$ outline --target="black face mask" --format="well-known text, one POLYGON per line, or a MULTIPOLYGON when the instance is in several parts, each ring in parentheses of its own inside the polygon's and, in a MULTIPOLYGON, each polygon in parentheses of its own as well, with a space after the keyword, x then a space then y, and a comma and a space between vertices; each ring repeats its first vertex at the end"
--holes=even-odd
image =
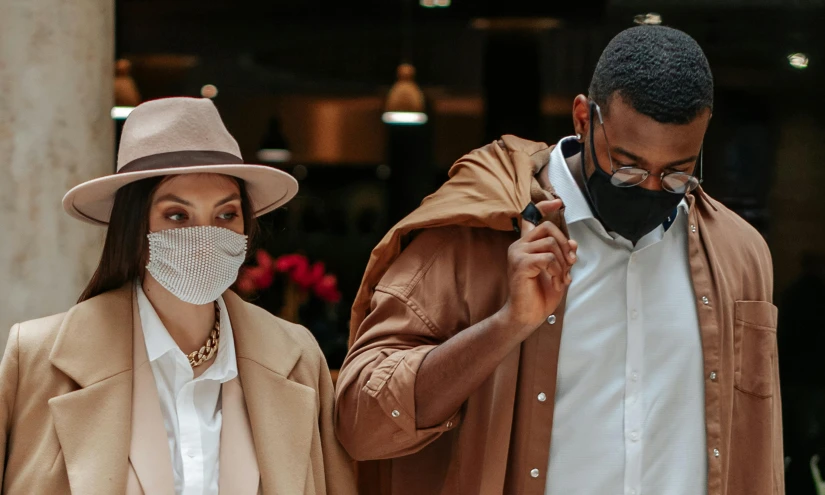
POLYGON ((611 182, 611 176, 600 167, 596 155, 593 134, 593 111, 591 108, 590 123, 590 146, 594 164, 594 173, 587 178, 583 149, 582 153, 582 174, 585 180, 588 201, 594 212, 606 228, 617 233, 635 245, 639 240, 664 222, 684 197, 684 195, 672 193, 665 190, 653 191, 637 186, 625 188, 614 186, 611 182))

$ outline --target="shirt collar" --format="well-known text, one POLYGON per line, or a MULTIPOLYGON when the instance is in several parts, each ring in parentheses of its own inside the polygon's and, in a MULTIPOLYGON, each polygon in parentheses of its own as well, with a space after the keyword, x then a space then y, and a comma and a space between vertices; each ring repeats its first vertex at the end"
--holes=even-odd
MULTIPOLYGON (((171 336, 142 289, 142 286, 138 280, 136 287, 139 314, 147 350, 147 355, 150 362, 155 362, 167 356, 174 359, 187 358, 180 349, 171 336)), ((220 343, 215 361, 205 373, 198 378, 217 380, 222 383, 235 378, 238 374, 233 332, 227 309, 222 297, 218 299, 220 311, 220 343)))
POLYGON ((588 219, 595 219, 591 209, 581 189, 572 175, 571 170, 581 170, 581 148, 576 141, 575 137, 566 137, 559 141, 551 153, 546 177, 558 195, 564 202, 565 207, 564 214, 565 220, 568 225, 588 219))

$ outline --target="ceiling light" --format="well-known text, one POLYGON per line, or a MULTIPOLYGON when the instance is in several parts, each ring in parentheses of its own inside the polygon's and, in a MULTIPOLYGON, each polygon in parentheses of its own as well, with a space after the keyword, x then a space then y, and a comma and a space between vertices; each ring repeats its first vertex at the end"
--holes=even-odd
POLYGON ((639 14, 634 17, 634 23, 640 25, 662 25, 662 18, 660 14, 656 13, 648 13, 646 14, 639 14))
POLYGON ((415 81, 415 68, 410 64, 403 63, 398 66, 397 75, 398 79, 389 91, 382 120, 388 124, 417 125, 425 124, 428 120, 425 110, 425 103, 423 93, 415 81))
POLYGON ((795 53, 787 56, 790 65, 797 69, 804 69, 808 67, 809 60, 807 55, 803 53, 795 53))
POLYGON ((428 117, 426 113, 420 112, 384 112, 382 116, 382 121, 388 124, 401 125, 421 125, 428 122, 428 117))
POLYGON ((131 62, 126 59, 118 59, 115 64, 114 96, 115 102, 115 106, 126 107, 133 107, 141 104, 141 95, 131 74, 131 62))
POLYGON ((216 97, 218 94, 218 90, 216 86, 211 84, 206 84, 201 89, 201 93, 202 97, 211 99, 216 97))
POLYGON ((281 130, 280 120, 274 116, 270 118, 266 133, 262 139, 261 146, 257 153, 257 158, 264 163, 282 163, 289 162, 292 158, 292 154, 281 130))
POLYGON ((268 163, 282 163, 291 161, 292 154, 289 150, 283 149, 273 149, 263 148, 257 151, 257 156, 259 160, 268 163))
POLYGON ((419 2, 420 6, 427 8, 445 8, 451 6, 451 0, 420 0, 419 2))
POLYGON ((129 106, 116 106, 111 109, 111 118, 115 120, 124 120, 128 117, 135 107, 129 106))

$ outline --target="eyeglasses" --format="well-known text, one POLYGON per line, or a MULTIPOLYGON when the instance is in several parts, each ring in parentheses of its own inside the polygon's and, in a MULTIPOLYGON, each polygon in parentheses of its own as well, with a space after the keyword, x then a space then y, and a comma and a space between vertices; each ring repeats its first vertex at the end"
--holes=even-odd
MULTIPOLYGON (((602 129, 607 146, 607 151, 612 173, 610 182, 617 187, 627 188, 637 186, 644 182, 652 173, 646 170, 636 167, 623 167, 616 169, 613 162, 608 139, 600 108, 595 102, 591 102, 591 112, 595 113, 602 129)), ((674 194, 685 194, 694 190, 703 182, 703 147, 701 147, 698 161, 699 177, 682 172, 662 172, 659 176, 663 189, 674 194)), ((593 146, 593 135, 591 131, 591 146, 593 146)))

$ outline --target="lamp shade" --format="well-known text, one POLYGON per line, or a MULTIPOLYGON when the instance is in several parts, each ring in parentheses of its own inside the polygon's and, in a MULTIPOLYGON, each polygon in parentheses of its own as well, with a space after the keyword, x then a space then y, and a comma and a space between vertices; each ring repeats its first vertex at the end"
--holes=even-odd
POLYGON ((268 163, 279 163, 291 161, 292 155, 281 130, 280 120, 276 117, 271 117, 268 126, 267 132, 262 141, 261 146, 257 154, 259 160, 268 163))
POLYGON ((423 93, 415 81, 415 68, 410 64, 404 63, 398 66, 396 83, 392 86, 387 97, 384 114, 382 118, 385 123, 392 124, 404 124, 408 125, 423 124, 427 122, 427 116, 425 112, 425 101, 423 93))
POLYGON ((131 63, 125 59, 121 59, 116 62, 115 69, 116 69, 114 86, 115 100, 115 105, 121 107, 135 107, 141 103, 141 97, 134 80, 131 75, 131 63))

